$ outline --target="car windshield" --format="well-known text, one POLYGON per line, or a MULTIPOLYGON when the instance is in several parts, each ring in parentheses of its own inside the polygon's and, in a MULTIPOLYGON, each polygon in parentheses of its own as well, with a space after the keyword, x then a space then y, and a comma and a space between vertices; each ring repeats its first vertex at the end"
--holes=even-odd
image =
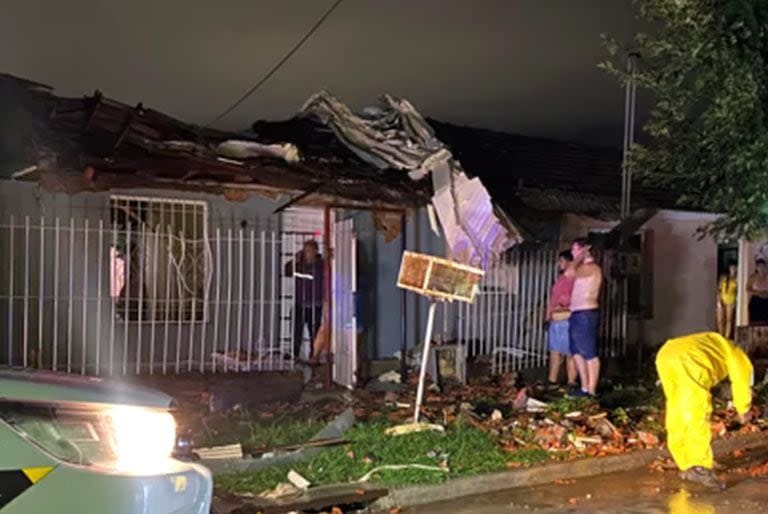
POLYGON ((0 404, 0 419, 4 420, 11 428, 53 456, 63 461, 79 465, 105 464, 114 462, 116 458, 114 443, 111 438, 112 431, 109 425, 109 418, 102 410, 72 409, 57 407, 10 404, 0 404))

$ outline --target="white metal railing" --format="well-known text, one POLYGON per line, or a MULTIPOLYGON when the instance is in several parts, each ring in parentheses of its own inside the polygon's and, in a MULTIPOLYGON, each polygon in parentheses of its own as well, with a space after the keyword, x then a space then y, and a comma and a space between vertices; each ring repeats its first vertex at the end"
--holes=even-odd
MULTIPOLYGON (((494 374, 545 366, 548 360, 547 337, 545 327, 546 307, 551 286, 556 277, 557 252, 550 249, 529 250, 516 250, 511 252, 507 260, 488 272, 481 283, 480 291, 474 303, 447 307, 457 309, 456 322, 456 339, 465 346, 469 358, 490 357, 494 374)), ((601 295, 601 313, 598 340, 598 349, 601 356, 612 357, 624 355, 626 351, 627 311, 627 290, 626 279, 612 277, 605 266, 604 271, 604 283, 601 295)), ((443 313, 444 320, 452 315, 443 313)))
POLYGON ((217 227, 196 238, 172 228, 142 224, 140 229, 99 220, 10 218, 0 223, 0 257, 4 264, 0 269, 0 365, 36 367, 82 374, 109 375, 285 369, 293 366, 290 338, 281 338, 280 318, 291 313, 281 313, 282 237, 278 231, 217 227))

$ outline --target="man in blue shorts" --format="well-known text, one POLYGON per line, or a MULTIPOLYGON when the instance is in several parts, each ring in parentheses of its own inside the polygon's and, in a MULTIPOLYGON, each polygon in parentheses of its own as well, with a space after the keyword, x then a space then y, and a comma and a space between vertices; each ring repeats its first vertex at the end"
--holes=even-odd
POLYGON ((602 280, 602 270, 595 262, 591 252, 591 247, 586 239, 578 239, 573 242, 571 249, 574 260, 571 266, 566 271, 566 276, 572 277, 574 281, 570 305, 571 314, 569 320, 570 349, 580 378, 581 387, 576 396, 593 397, 596 393, 600 369, 600 361, 597 354, 597 336, 599 325, 599 299, 602 280))

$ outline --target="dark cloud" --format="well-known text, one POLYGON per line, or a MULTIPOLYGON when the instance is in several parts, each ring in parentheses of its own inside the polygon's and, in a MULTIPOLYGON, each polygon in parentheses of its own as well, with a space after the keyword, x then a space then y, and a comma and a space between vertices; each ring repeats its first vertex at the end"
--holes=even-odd
MULTIPOLYGON (((326 87, 355 107, 367 105, 383 91, 406 97, 430 117, 533 135, 620 143, 623 96, 616 83, 595 67, 603 55, 599 35, 605 31, 627 39, 635 29, 629 0, 346 0, 309 42, 280 72, 246 103, 219 124, 226 128, 246 127, 253 119, 289 117, 313 91, 326 87)), ((193 122, 207 123, 257 81, 330 5, 331 0, 163 0, 4 0, 0 20, 0 70, 54 85, 60 93, 78 95, 100 88, 107 95, 131 103, 141 102, 193 122)))

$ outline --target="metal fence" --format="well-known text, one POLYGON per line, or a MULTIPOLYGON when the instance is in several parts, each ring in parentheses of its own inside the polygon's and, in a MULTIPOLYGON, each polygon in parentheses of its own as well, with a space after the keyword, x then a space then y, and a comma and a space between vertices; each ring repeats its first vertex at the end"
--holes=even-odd
MULTIPOLYGON (((448 306, 443 314, 444 319, 453 318, 450 309, 456 309, 456 339, 464 345, 469 358, 491 358, 493 373, 500 373, 544 366, 548 363, 547 336, 545 327, 546 311, 551 286, 557 276, 557 252, 551 249, 513 250, 507 260, 488 272, 481 284, 479 293, 474 303, 448 306)), ((624 355, 626 351, 627 317, 627 284, 624 278, 611 276, 609 259, 603 257, 600 261, 604 271, 604 279, 601 295, 601 312, 598 339, 598 349, 601 356, 612 357, 624 355)))
POLYGON ((4 332, 0 346, 0 365, 33 367, 92 375, 110 375, 283 369, 293 367, 292 338, 281 333, 293 313, 280 306, 286 304, 281 282, 285 257, 302 244, 274 230, 208 227, 203 231, 177 230, 173 227, 124 224, 84 219, 9 218, 0 225, 0 255, 4 264, 0 269, 0 326, 4 332))

